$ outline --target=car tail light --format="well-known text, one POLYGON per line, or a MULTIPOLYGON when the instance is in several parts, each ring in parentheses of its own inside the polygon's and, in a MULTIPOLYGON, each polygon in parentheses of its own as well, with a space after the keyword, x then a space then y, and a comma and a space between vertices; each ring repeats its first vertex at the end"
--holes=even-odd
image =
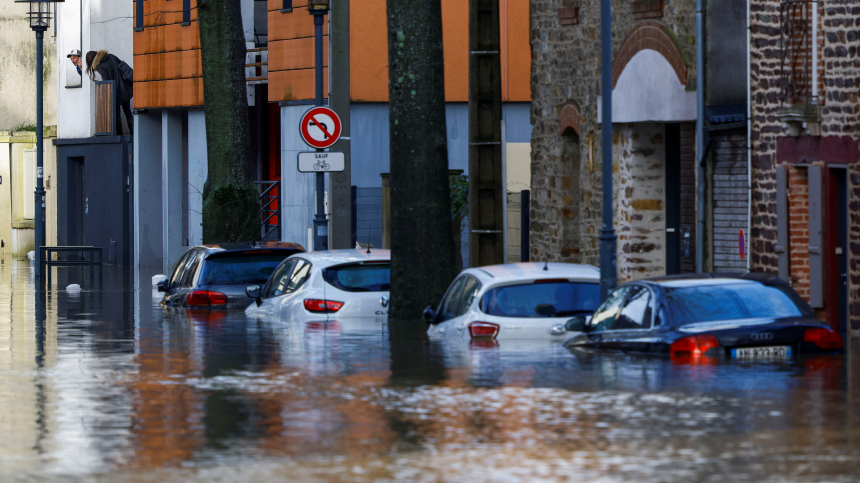
POLYGON ((670 348, 670 357, 685 357, 705 355, 708 350, 719 347, 719 343, 715 336, 711 335, 697 335, 684 337, 675 341, 670 348))
POLYGON ((834 331, 828 328, 810 328, 805 331, 804 336, 804 342, 810 342, 815 344, 822 349, 838 349, 843 347, 843 343, 840 335, 834 331))
POLYGON ((496 324, 485 322, 476 321, 469 324, 469 330, 471 338, 489 338, 493 339, 499 334, 500 326, 496 324))
POLYGON ((314 313, 330 313, 337 312, 344 304, 343 302, 331 301, 319 299, 304 299, 304 305, 305 309, 314 313))
POLYGON ((226 295, 222 293, 200 290, 195 290, 189 294, 186 300, 186 306, 192 307, 227 306, 228 299, 226 295))

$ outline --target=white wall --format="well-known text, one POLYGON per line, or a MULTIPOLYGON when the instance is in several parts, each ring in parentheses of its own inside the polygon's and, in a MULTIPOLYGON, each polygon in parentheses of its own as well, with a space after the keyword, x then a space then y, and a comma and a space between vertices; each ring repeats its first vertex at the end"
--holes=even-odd
MULTIPOLYGON (((4 54, 0 57, 0 130, 10 130, 20 124, 36 124, 36 43, 35 34, 30 28, 26 15, 29 8, 28 4, 17 3, 7 0, 0 3, 0 45, 4 54)), ((44 125, 56 125, 57 83, 56 52, 52 36, 53 30, 49 29, 44 35, 44 79, 44 125)))
MULTIPOLYGON (((653 121, 668 122, 690 121, 696 119, 696 92, 686 90, 679 80, 671 65, 663 55, 653 50, 645 49, 634 55, 622 72, 612 92, 612 123, 649 122, 653 121)), ((598 122, 602 122, 601 101, 598 97, 598 122)))
POLYGON ((281 240, 300 244, 310 251, 313 247, 308 245, 308 227, 312 227, 315 210, 315 174, 297 172, 297 157, 299 152, 310 151, 309 147, 302 141, 298 127, 301 116, 309 109, 309 105, 281 106, 281 147, 282 151, 281 206, 282 233, 281 240))
POLYGON ((58 88, 57 122, 59 138, 80 138, 92 136, 95 131, 95 119, 93 102, 95 86, 84 74, 82 88, 67 88, 66 86, 73 83, 76 72, 66 56, 73 49, 80 49, 84 55, 90 50, 107 50, 133 67, 133 1, 101 0, 67 0, 58 5, 57 33, 57 60, 61 74, 56 80, 58 88))

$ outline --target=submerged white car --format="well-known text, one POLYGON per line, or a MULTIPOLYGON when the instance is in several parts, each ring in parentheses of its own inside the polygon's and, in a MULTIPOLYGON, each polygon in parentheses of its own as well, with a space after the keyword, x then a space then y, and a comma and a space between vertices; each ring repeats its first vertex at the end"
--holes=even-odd
POLYGON ((272 274, 264 286, 254 285, 246 287, 246 294, 256 300, 246 310, 247 315, 274 317, 286 321, 320 321, 358 317, 387 317, 389 301, 390 273, 390 251, 378 249, 366 250, 341 250, 321 251, 297 254, 285 260, 272 274))
POLYGON ((517 263, 471 268, 463 271, 451 284, 437 309, 428 306, 423 316, 429 325, 428 335, 434 339, 483 340, 522 339, 557 339, 562 342, 572 334, 566 329, 566 322, 576 316, 591 316, 600 304, 599 271, 595 266, 563 263, 517 263))

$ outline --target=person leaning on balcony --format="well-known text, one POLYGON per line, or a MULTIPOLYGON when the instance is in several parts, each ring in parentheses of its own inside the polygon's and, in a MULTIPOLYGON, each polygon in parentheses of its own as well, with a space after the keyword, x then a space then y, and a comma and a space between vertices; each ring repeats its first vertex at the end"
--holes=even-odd
POLYGON ((116 87, 116 120, 115 124, 117 134, 123 134, 119 114, 120 106, 125 115, 129 129, 133 134, 133 119, 130 105, 130 101, 133 97, 133 70, 128 64, 106 50, 90 51, 86 54, 87 73, 91 80, 95 81, 95 73, 98 72, 102 80, 114 80, 116 87))
POLYGON ((81 58, 82 56, 80 50, 73 49, 67 56, 76 68, 78 74, 82 76, 82 62, 81 58))

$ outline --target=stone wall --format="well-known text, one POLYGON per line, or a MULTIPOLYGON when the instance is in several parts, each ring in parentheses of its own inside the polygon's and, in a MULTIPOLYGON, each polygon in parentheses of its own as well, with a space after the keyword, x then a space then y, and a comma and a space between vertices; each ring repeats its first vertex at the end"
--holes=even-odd
MULTIPOLYGON (((597 122, 597 99, 600 94, 600 4, 598 0, 530 0, 532 64, 531 78, 532 92, 531 114, 532 132, 532 182, 530 247, 532 260, 569 261, 598 264, 598 238, 601 227, 601 143, 600 126, 597 122), (561 107, 572 102, 578 107, 579 114, 576 138, 562 136, 560 113, 561 107), (578 8, 578 24, 562 19, 567 18, 571 8, 578 8), (578 156, 569 154, 572 147, 578 152, 578 156), (578 207, 572 198, 578 198, 578 207)), ((695 71, 694 2, 689 0, 665 0, 663 10, 646 21, 658 23, 669 33, 679 50, 686 65, 688 91, 695 87, 695 71)), ((612 44, 614 58, 622 44, 641 20, 635 19, 630 1, 613 0, 612 44)))

